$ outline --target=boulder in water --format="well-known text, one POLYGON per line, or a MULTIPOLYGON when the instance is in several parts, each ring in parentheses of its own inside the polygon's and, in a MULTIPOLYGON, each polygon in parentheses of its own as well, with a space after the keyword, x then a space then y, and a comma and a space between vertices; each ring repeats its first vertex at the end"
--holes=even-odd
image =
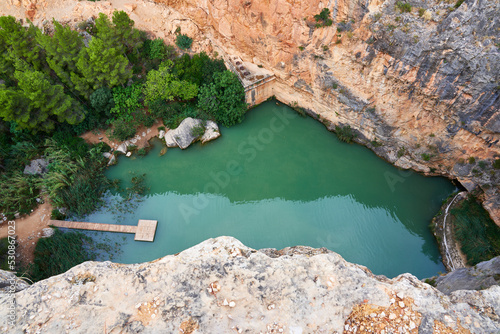
POLYGON ((210 120, 206 122, 205 127, 205 132, 201 138, 202 139, 200 139, 203 144, 207 142, 215 139, 219 137, 220 136, 220 132, 218 127, 216 123, 210 120))
POLYGON ((167 147, 179 147, 182 149, 184 149, 197 140, 201 139, 202 143, 212 140, 220 136, 219 130, 217 125, 214 121, 209 121, 205 122, 199 119, 194 119, 190 117, 184 119, 176 129, 170 130, 165 134, 165 140, 167 147), (205 131, 201 137, 196 129, 201 127, 205 127, 205 131))

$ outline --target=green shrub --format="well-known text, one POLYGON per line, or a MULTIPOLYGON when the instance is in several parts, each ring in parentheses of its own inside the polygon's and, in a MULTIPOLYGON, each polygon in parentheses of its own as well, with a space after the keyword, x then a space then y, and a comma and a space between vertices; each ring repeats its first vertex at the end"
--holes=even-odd
POLYGON ((396 7, 402 12, 400 13, 407 12, 411 12, 412 8, 411 4, 405 2, 399 1, 396 3, 396 7))
POLYGON ((405 147, 401 147, 398 151, 397 154, 398 158, 401 158, 404 154, 405 156, 406 151, 405 147))
POLYGON ((198 108, 216 120, 216 122, 224 126, 229 127, 241 122, 246 111, 247 107, 245 100, 245 91, 236 74, 230 71, 215 73, 213 84, 201 86, 198 96, 198 108))
POLYGON ((422 153, 424 154, 421 154, 422 159, 425 161, 429 161, 431 157, 431 155, 427 153, 422 153))
POLYGON ((60 210, 56 209, 52 209, 51 214, 51 219, 56 220, 64 220, 66 219, 66 215, 62 213, 61 212, 60 210))
POLYGON ((475 157, 469 157, 468 160, 469 164, 474 164, 475 162, 475 157))
POLYGON ((191 38, 184 34, 178 34, 176 38, 176 45, 181 49, 186 50, 184 49, 189 49, 191 46, 193 41, 192 38, 191 38))
POLYGON ((334 90, 338 88, 338 84, 334 82, 332 85, 332 87, 334 90))
POLYGON ((377 12, 379 13, 375 13, 373 16, 373 22, 376 22, 381 18, 382 14, 383 13, 377 12))
POLYGON ((193 137, 200 138, 205 132, 205 127, 202 123, 201 125, 194 127, 191 130, 191 134, 193 137))
POLYGON ((356 136, 356 135, 353 131, 353 130, 350 126, 350 125, 339 127, 341 126, 335 126, 335 131, 337 136, 340 140, 344 142, 349 143, 353 142, 353 141, 356 136))
POLYGON ((54 133, 51 139, 55 142, 56 146, 62 149, 67 150, 69 154, 71 159, 74 160, 78 158, 82 158, 86 156, 88 152, 89 146, 83 138, 77 137, 73 134, 67 131, 60 130, 54 133))
POLYGON ((0 239, 0 269, 3 270, 11 270, 11 269, 8 262, 8 249, 9 243, 8 236, 4 238, 0 239))
POLYGON ((143 66, 139 64, 135 64, 134 66, 133 64, 132 70, 133 74, 141 74, 143 70, 143 66))
POLYGON ((488 213, 474 197, 470 196, 458 207, 450 211, 453 218, 454 233, 461 246, 461 250, 466 256, 468 265, 474 265, 482 261, 488 260, 496 256, 500 255, 500 228, 493 222, 488 213))
POLYGON ((306 117, 307 115, 306 110, 302 107, 299 106, 297 101, 293 101, 289 106, 295 111, 302 117, 306 117))
POLYGON ((128 122, 130 127, 134 119, 134 115, 137 111, 143 107, 142 100, 143 96, 142 91, 142 84, 136 83, 132 85, 127 87, 116 86, 112 91, 113 96, 114 106, 109 112, 119 119, 122 119, 128 122))
POLYGON ((304 50, 304 46, 300 46, 298 47, 300 51, 303 51, 304 50))
POLYGON ((330 10, 327 8, 323 8, 319 15, 318 14, 314 15, 314 20, 315 18, 316 22, 324 21, 329 18, 330 14, 330 10))
POLYGON ((84 120, 81 122, 73 126, 73 131, 76 135, 80 135, 86 132, 94 130, 105 126, 105 118, 99 116, 95 111, 91 110, 86 114, 86 115, 84 120))
POLYGON ((152 127, 154 125, 156 118, 155 116, 150 113, 144 112, 137 112, 135 115, 135 123, 139 125, 142 125, 148 128, 152 127))
POLYGON ((222 72, 227 70, 223 60, 211 58, 204 52, 190 56, 188 53, 176 59, 172 72, 175 75, 181 80, 184 80, 196 84, 199 88, 203 85, 212 83, 215 73, 222 72))
POLYGON ((47 158, 51 161, 48 172, 42 180, 44 186, 53 205, 57 207, 63 207, 67 209, 68 213, 81 216, 91 213, 102 204, 101 195, 107 190, 109 185, 108 181, 104 175, 104 170, 108 161, 102 156, 102 152, 107 148, 102 145, 95 145, 90 148, 87 154, 84 158, 80 157, 74 160, 66 149, 61 149, 53 139, 47 142, 47 147, 45 151, 47 158))
POLYGON ((459 0, 455 3, 454 7, 457 8, 461 6, 461 4, 465 1, 463 0, 459 0))
POLYGON ((95 164, 88 164, 83 168, 80 169, 73 177, 73 182, 68 186, 61 189, 58 195, 66 208, 73 214, 79 217, 92 213, 103 204, 102 198, 101 197, 108 188, 109 184, 107 179, 103 173, 103 168, 94 163, 95 164))
POLYGON ((319 13, 321 14, 314 15, 314 18, 317 23, 315 25, 317 28, 326 26, 330 26, 333 24, 333 20, 330 17, 330 10, 327 8, 323 8, 323 10, 319 13))
POLYGON ((113 130, 112 135, 111 137, 120 141, 124 141, 131 138, 135 136, 136 131, 135 126, 131 126, 131 125, 128 121, 121 119, 119 119, 113 122, 113 130))
POLYGON ((496 159, 493 163, 493 167, 496 169, 500 169, 500 159, 496 159))
POLYGON ((436 277, 431 277, 433 278, 427 278, 423 281, 426 283, 430 285, 435 287, 436 285, 436 277))
POLYGON ((15 213, 28 214, 38 205, 36 199, 40 193, 37 177, 30 175, 26 175, 19 171, 9 175, 4 174, 0 176, 0 212, 2 212, 10 219, 14 218, 15 213))
POLYGON ((171 72, 174 65, 171 60, 167 60, 160 65, 159 70, 151 70, 147 75, 147 80, 143 88, 145 99, 147 104, 158 99, 163 99, 167 101, 180 100, 186 101, 195 98, 198 93, 198 88, 197 84, 189 82, 185 80, 180 80, 178 76, 171 72))
POLYGON ((63 233, 58 228, 50 238, 40 238, 37 243, 34 253, 34 260, 33 264, 29 269, 29 274, 34 282, 56 275, 60 274, 79 264, 93 259, 92 254, 87 250, 92 243, 92 239, 80 232, 71 232, 63 233))
POLYGON ((147 150, 145 148, 141 148, 137 150, 137 154, 140 156, 145 156, 147 154, 147 150))
POLYGON ((163 40, 159 38, 155 38, 157 39, 151 41, 149 47, 149 51, 148 55, 150 59, 164 59, 167 53, 166 46, 163 40))
POLYGON ((478 166, 482 169, 484 170, 487 166, 487 165, 486 161, 482 161, 482 160, 478 162, 478 166))
POLYGON ((421 18, 424 14, 425 12, 425 9, 423 8, 419 8, 418 13, 418 14, 421 18))
POLYGON ((148 106, 150 114, 154 117, 157 118, 161 118, 165 121, 164 122, 173 116, 176 110, 173 106, 174 105, 178 105, 178 103, 177 102, 169 103, 163 99, 157 99, 151 102, 150 102, 148 106))
POLYGON ((32 160, 36 158, 40 155, 40 148, 35 144, 31 141, 23 141, 18 142, 8 148, 6 153, 7 167, 8 170, 20 170, 24 169, 24 166, 28 164, 32 160))

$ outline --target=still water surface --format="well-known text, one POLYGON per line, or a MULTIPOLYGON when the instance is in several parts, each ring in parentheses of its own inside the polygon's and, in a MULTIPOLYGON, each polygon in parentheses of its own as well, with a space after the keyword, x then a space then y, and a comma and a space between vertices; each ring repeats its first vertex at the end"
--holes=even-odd
POLYGON ((86 221, 136 225, 139 219, 159 220, 154 243, 133 241, 133 235, 92 232, 99 237, 105 236, 121 243, 122 251, 113 261, 131 263, 147 261, 179 252, 209 238, 226 235, 235 237, 251 248, 280 248, 297 245, 328 248, 340 254, 348 261, 364 265, 375 273, 392 277, 408 271, 420 278, 429 277, 444 269, 437 246, 428 226, 444 199, 456 188, 445 178, 428 178, 412 172, 401 171, 379 158, 369 150, 359 145, 342 143, 320 123, 310 118, 303 118, 284 105, 268 102, 249 111, 243 123, 228 129, 222 128, 220 138, 205 145, 196 144, 185 150, 169 149, 164 156, 159 155, 162 145, 158 140, 147 156, 131 158, 119 157, 119 163, 108 170, 107 177, 122 180, 124 186, 129 186, 132 173, 145 174, 149 193, 128 213, 115 213, 108 208, 86 217, 86 221))

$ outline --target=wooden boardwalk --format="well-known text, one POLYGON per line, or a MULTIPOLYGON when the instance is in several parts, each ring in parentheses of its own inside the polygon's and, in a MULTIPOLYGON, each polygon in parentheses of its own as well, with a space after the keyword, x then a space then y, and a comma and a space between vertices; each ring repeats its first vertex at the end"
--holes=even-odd
POLYGON ((100 231, 112 232, 129 233, 135 234, 134 240, 141 241, 146 241, 153 242, 154 240, 157 225, 157 221, 153 220, 139 220, 138 225, 136 226, 126 225, 104 224, 98 223, 80 222, 68 221, 54 220, 50 220, 49 226, 50 225, 63 228, 78 229, 100 231))

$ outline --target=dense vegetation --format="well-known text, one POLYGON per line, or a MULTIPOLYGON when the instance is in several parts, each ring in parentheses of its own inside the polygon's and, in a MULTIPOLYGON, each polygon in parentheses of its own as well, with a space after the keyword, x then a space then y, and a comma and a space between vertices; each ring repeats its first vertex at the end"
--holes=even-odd
POLYGON ((474 265, 482 261, 488 260, 496 256, 500 255, 500 228, 493 222, 488 213, 473 196, 469 196, 460 206, 450 211, 454 222, 454 231, 456 239, 460 242, 462 252, 466 255, 468 264, 474 265))
MULTIPOLYGON (((227 127, 240 122, 246 109, 244 91, 235 74, 227 70, 222 59, 212 59, 205 53, 177 56, 174 46, 165 45, 162 39, 150 39, 147 34, 134 28, 134 23, 124 11, 115 11, 111 19, 102 13, 96 20, 82 22, 77 30, 53 21, 53 31, 44 34, 32 24, 24 25, 11 16, 0 16, 0 177, 2 181, 0 185, 0 211, 11 217, 16 213, 29 213, 36 204, 41 191, 45 191, 55 206, 66 208, 71 214, 84 215, 94 210, 108 184, 102 174, 105 164, 102 154, 110 148, 89 146, 76 136, 90 130, 109 128, 109 134, 119 140, 125 140, 135 135, 136 128, 142 125, 150 127, 160 118, 168 127, 175 127, 187 116, 216 120, 227 127), (24 167, 31 159, 44 157, 50 161, 49 172, 43 177, 23 174, 24 167)), ((178 45, 182 48, 190 48, 192 41, 188 36, 178 34, 178 45)))
POLYGON ((0 239, 0 269, 3 270, 9 270, 8 259, 8 248, 9 242, 7 237, 5 238, 0 239))
MULTIPOLYGON (((137 128, 143 125, 151 128, 159 118, 169 127, 175 127, 187 116, 214 120, 228 127, 241 121, 246 110, 244 90, 236 75, 227 70, 222 59, 211 58, 206 53, 177 55, 176 46, 166 45, 162 39, 153 39, 146 33, 135 28, 134 23, 124 11, 115 11, 110 19, 102 13, 94 20, 85 21, 73 27, 53 21, 53 27, 43 32, 30 22, 24 24, 11 16, 0 17, 0 210, 11 220, 16 214, 29 214, 43 197, 48 198, 56 209, 54 213, 60 218, 64 217, 58 209, 72 216, 83 216, 95 210, 101 203, 102 194, 111 186, 103 173, 108 161, 102 155, 111 149, 106 145, 88 145, 78 136, 85 132, 100 129, 119 140, 125 140, 134 136, 137 128), (42 175, 24 175, 24 169, 32 160, 41 158, 48 161, 48 171, 42 175)), ((41 263, 36 264, 34 278, 45 276, 44 272, 56 273, 75 265, 67 256, 57 268, 43 268, 41 263)), ((72 253, 82 248, 87 239, 75 234, 67 237, 69 241, 61 241, 65 237, 57 234, 58 242, 76 245, 72 253)), ((193 41, 189 36, 179 34, 176 43, 180 50, 189 49, 193 41)), ((37 257, 48 259, 47 251, 37 247, 37 257)), ((87 259, 85 254, 79 254, 75 261, 87 259)))
POLYGON ((37 243, 35 250, 35 258, 33 263, 27 269, 26 275, 34 282, 62 273, 83 262, 92 260, 96 260, 99 255, 105 253, 111 258, 116 250, 116 245, 111 245, 109 239, 102 243, 97 243, 90 237, 80 232, 62 232, 57 228, 54 234, 48 238, 41 238, 37 243))

